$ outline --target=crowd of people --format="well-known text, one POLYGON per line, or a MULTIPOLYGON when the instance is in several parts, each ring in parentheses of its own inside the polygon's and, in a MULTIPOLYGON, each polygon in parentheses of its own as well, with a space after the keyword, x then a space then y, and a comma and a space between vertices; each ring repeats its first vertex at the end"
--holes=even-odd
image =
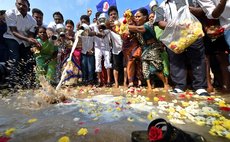
POLYGON ((97 12, 91 24, 90 19, 93 10, 88 9, 86 14, 81 16, 75 27, 74 22, 70 19, 64 20, 64 16, 59 12, 54 12, 53 17, 54 21, 46 25, 43 22, 43 12, 37 8, 32 9, 32 15, 29 14, 30 8, 29 0, 16 0, 16 7, 5 11, 1 9, 0 26, 1 31, 0 44, 1 72, 1 83, 10 88, 15 88, 19 87, 28 88, 34 87, 39 81, 39 76, 45 76, 46 80, 52 85, 56 85, 60 80, 63 69, 68 65, 67 76, 64 83, 74 85, 89 85, 99 87, 105 86, 118 88, 121 85, 129 88, 147 86, 147 90, 151 90, 154 86, 161 85, 167 90, 172 86, 174 94, 183 93, 186 89, 191 87, 199 96, 209 96, 210 92, 214 91, 214 87, 226 91, 230 91, 230 57, 229 53, 230 41, 230 0, 164 0, 160 5, 154 0, 149 5, 151 10, 150 14, 146 8, 140 8, 125 22, 120 19, 117 6, 110 6, 107 13, 97 12), (178 54, 169 49, 160 40, 161 36, 168 24, 176 18, 179 9, 185 5, 189 5, 189 9, 192 14, 197 17, 203 26, 205 36, 197 40, 193 43, 182 53, 178 54), (68 64, 69 57, 76 38, 80 38, 76 47, 71 60, 72 64, 68 64), (216 25, 224 28, 224 34, 213 34, 216 25), (123 24, 126 29, 125 33, 118 32, 118 28, 123 24), (84 31, 78 37, 76 36, 79 30, 84 31))

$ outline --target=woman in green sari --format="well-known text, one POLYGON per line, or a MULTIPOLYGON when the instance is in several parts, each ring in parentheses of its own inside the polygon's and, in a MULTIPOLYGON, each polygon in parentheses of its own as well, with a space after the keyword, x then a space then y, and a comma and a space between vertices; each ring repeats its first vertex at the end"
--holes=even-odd
POLYGON ((39 49, 35 47, 33 50, 35 56, 36 64, 36 73, 37 79, 40 75, 44 75, 46 78, 50 83, 54 83, 56 73, 57 59, 56 60, 57 54, 57 47, 55 47, 53 43, 49 41, 46 31, 46 28, 42 27, 38 28, 37 41, 41 44, 41 48, 39 49))
POLYGON ((163 74, 163 66, 162 59, 160 55, 161 43, 157 40, 155 32, 152 29, 152 24, 148 22, 148 13, 147 9, 143 8, 140 8, 135 14, 135 18, 136 26, 130 25, 128 27, 130 31, 138 33, 137 34, 137 36, 141 45, 142 45, 142 52, 143 50, 142 57, 142 69, 145 80, 146 78, 148 90, 151 90, 152 86, 151 87, 150 76, 151 74, 155 74, 161 79, 164 84, 164 88, 167 89, 168 89, 168 85, 165 80, 165 78, 163 74))

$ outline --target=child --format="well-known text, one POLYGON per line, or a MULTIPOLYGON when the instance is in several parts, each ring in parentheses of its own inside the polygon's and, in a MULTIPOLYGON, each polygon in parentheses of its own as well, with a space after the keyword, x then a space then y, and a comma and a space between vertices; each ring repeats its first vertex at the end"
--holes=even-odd
POLYGON ((53 43, 48 40, 48 37, 46 32, 46 28, 44 27, 39 27, 37 35, 37 41, 41 44, 41 48, 36 47, 32 48, 33 53, 34 52, 36 63, 36 71, 37 77, 40 75, 45 75, 46 79, 51 83, 55 83, 54 80, 56 72, 56 67, 57 63, 56 59, 57 53, 57 47, 54 46, 53 43))

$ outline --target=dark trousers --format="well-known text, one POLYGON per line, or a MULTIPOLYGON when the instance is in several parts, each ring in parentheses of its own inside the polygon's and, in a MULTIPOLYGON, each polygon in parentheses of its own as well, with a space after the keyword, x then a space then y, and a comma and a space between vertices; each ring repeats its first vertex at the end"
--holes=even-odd
POLYGON ((193 76, 192 86, 194 90, 207 88, 206 72, 205 59, 205 50, 202 39, 198 40, 189 47, 184 52, 180 54, 176 54, 172 51, 168 49, 167 50, 169 56, 170 66, 170 75, 172 80, 175 84, 175 87, 180 89, 182 90, 186 89, 187 85, 187 65, 185 64, 190 64, 192 69, 192 78, 193 76))
POLYGON ((27 86, 30 84, 34 81, 33 71, 34 61, 32 54, 29 47, 25 47, 24 44, 19 44, 16 40, 12 39, 5 39, 5 44, 8 50, 8 54, 9 58, 7 62, 7 64, 9 75, 8 79, 10 84, 14 86, 16 84, 25 86, 26 84, 27 86))
POLYGON ((95 59, 94 55, 92 55, 82 54, 82 68, 83 80, 86 81, 92 81, 94 80, 95 72, 95 59))
MULTIPOLYGON (((8 54, 7 49, 4 43, 0 43, 0 62, 6 62, 8 56, 6 55, 8 54)), ((0 42, 2 42, 1 40, 0 42)))

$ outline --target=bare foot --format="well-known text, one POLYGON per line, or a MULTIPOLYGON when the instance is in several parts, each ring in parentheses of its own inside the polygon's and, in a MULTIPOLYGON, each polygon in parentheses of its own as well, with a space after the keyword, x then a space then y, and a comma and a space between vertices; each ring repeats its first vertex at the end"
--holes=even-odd
POLYGON ((167 83, 167 85, 164 85, 164 88, 167 92, 168 91, 170 87, 167 83))
POLYGON ((147 89, 148 92, 152 91, 152 86, 148 86, 147 89))
POLYGON ((114 87, 116 88, 119 88, 118 82, 117 84, 116 82, 114 87))
POLYGON ((125 87, 127 87, 127 84, 125 83, 122 85, 125 87))
POLYGON ((214 92, 214 90, 213 86, 209 86, 207 89, 208 94, 209 93, 214 92))

